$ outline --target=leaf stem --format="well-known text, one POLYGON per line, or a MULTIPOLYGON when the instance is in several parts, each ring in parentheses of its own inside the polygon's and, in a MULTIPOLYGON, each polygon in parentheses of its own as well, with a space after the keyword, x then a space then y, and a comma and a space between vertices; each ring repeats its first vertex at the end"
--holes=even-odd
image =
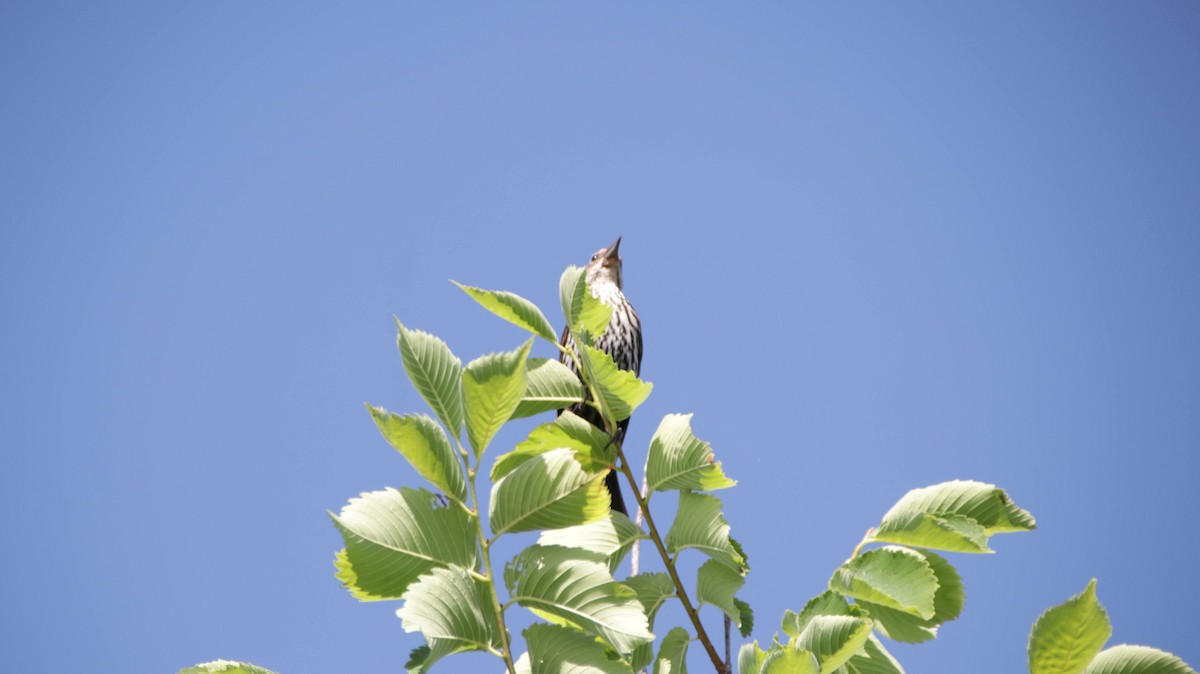
POLYGON ((504 617, 504 609, 500 601, 496 586, 496 576, 493 570, 490 558, 490 543, 483 528, 479 505, 476 477, 477 471, 471 468, 469 457, 459 442, 459 449, 468 472, 469 478, 469 487, 478 539, 480 543, 485 572, 485 577, 490 590, 489 595, 492 602, 492 608, 496 615, 499 628, 502 651, 501 656, 505 663, 508 674, 516 674, 515 665, 512 654, 512 650, 504 617))
POLYGON ((620 470, 625 476, 641 511, 644 515, 651 539, 654 543, 673 583, 684 610, 696 630, 697 637, 703 645, 717 672, 727 671, 721 657, 701 621, 697 609, 693 606, 675 566, 675 560, 667 550, 648 507, 648 497, 643 498, 631 469, 628 464, 621 445, 617 445, 620 470))

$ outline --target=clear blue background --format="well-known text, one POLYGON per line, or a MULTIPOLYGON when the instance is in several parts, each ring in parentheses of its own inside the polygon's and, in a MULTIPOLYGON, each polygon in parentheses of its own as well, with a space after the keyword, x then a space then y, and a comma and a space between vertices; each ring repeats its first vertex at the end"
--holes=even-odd
MULTIPOLYGON (((687 411, 740 487, 724 494, 728 515, 754 566, 743 595, 757 608, 756 639, 769 640, 785 607, 799 609, 889 506, 908 489, 958 477, 997 483, 1039 518, 1038 532, 993 539, 997 556, 953 556, 967 582, 967 610, 930 645, 891 648, 910 672, 1022 672, 1028 632, 1037 615, 1097 578, 1119 641, 1161 646, 1198 666, 1195 487, 1200 467, 1200 4, 1154 3, 496 4, 423 7, 405 3, 5 3, 0 10, 0 370, 4 513, 0 659, 9 672, 166 672, 218 657, 249 660, 281 672, 398 672, 419 638, 402 632, 392 604, 356 604, 334 580, 331 559, 341 542, 325 514, 361 491, 419 482, 374 428, 361 403, 421 410, 395 354, 393 317, 443 336, 463 359, 519 345, 524 335, 474 306, 447 279, 519 292, 552 311, 559 272, 622 234, 628 292, 644 320, 651 398, 634 419, 629 444, 638 460, 661 414, 687 411)), ((445 672, 499 671, 498 662, 474 655, 438 665, 445 672)))

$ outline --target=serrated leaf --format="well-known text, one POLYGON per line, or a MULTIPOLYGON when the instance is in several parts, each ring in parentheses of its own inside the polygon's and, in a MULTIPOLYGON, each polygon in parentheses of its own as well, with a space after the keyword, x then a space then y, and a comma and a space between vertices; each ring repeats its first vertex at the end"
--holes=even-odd
POLYGON ((781 629, 790 637, 797 637, 814 617, 822 615, 831 616, 852 616, 857 617, 855 610, 842 595, 830 590, 828 590, 808 600, 800 612, 785 611, 784 623, 781 629))
POLYGON ((860 600, 859 604, 875 622, 875 629, 880 633, 896 641, 907 643, 919 643, 934 638, 941 624, 957 618, 962 609, 965 597, 961 578, 953 566, 943 558, 927 550, 912 550, 924 557, 934 572, 938 584, 934 599, 934 614, 932 618, 925 619, 891 608, 860 600))
POLYGON ((398 331, 397 342, 405 370, 414 387, 451 433, 456 440, 461 439, 461 428, 463 423, 462 370, 461 362, 451 351, 444 341, 426 332, 408 329, 396 318, 398 331))
POLYGON ((966 553, 993 553, 987 544, 988 537, 985 527, 969 517, 953 515, 941 516, 917 512, 898 513, 889 518, 874 532, 871 541, 898 543, 923 548, 966 553))
POLYGON ((522 418, 569 407, 573 404, 586 401, 585 389, 578 376, 569 368, 556 360, 541 358, 530 358, 527 367, 527 387, 519 403, 511 418, 522 418))
POLYGON ((505 567, 504 577, 511 599, 546 619, 580 628, 598 636, 622 654, 630 653, 637 645, 653 640, 645 615, 633 589, 613 580, 601 556, 580 549, 534 545, 521 552, 505 567))
POLYGON ((1099 652, 1113 631, 1106 612, 1096 597, 1096 582, 1094 578, 1081 594, 1072 597, 1062 604, 1046 610, 1036 621, 1031 633, 1028 650, 1029 667, 1031 674, 1080 674, 1099 652))
POLYGON ((466 650, 474 650, 461 648, 461 644, 456 641, 433 638, 427 640, 427 643, 416 648, 411 651, 405 667, 406 674, 424 674, 428 672, 434 663, 449 655, 466 650))
POLYGON ((822 671, 814 654, 808 650, 792 648, 780 648, 769 651, 762 665, 761 674, 817 674, 822 671))
POLYGON ((466 482, 462 472, 462 465, 440 426, 427 415, 395 415, 382 408, 368 405, 368 409, 384 438, 398 451, 402 454, 419 474, 448 496, 462 503, 466 501, 467 495, 466 482))
POLYGON ((744 638, 748 638, 753 631, 754 621, 753 610, 749 603, 735 597, 734 603, 739 612, 740 617, 737 621, 739 625, 739 633, 744 638))
POLYGON ((626 516, 616 511, 610 511, 608 517, 595 522, 559 529, 543 531, 538 540, 538 544, 580 548, 601 555, 606 559, 610 572, 615 572, 635 541, 646 537, 642 530, 626 516))
POLYGON ((646 469, 646 478, 651 492, 672 489, 686 489, 702 491, 709 491, 733 486, 737 483, 723 474, 720 463, 715 461, 711 446, 695 437, 691 431, 691 414, 669 414, 663 418, 651 441, 646 469))
POLYGON ((531 338, 513 352, 486 355, 471 361, 464 370, 462 383, 465 414, 468 437, 477 459, 481 456, 499 428, 510 419, 526 389, 526 370, 528 354, 532 344, 531 338))
POLYGON ((576 458, 574 450, 562 448, 531 457, 493 484, 489 509, 492 534, 496 537, 508 533, 569 527, 605 519, 610 511, 610 497, 604 483, 605 472, 588 474, 576 458))
POLYGON ((337 559, 338 577, 355 597, 364 601, 396 599, 420 576, 439 566, 451 565, 467 568, 475 568, 477 548, 476 531, 472 518, 460 507, 440 504, 438 496, 425 490, 404 488, 398 491, 394 489, 365 493, 349 502, 337 516, 330 513, 347 546, 337 559))
POLYGON ((248 663, 222 660, 216 660, 180 670, 178 674, 275 674, 269 670, 248 663))
POLYGON ((675 627, 664 637, 654 664, 653 674, 686 674, 686 656, 691 636, 683 627, 675 627))
POLYGON ((830 589, 855 599, 891 608, 928 620, 934 616, 934 597, 937 590, 937 579, 930 565, 921 554, 913 550, 897 546, 889 546, 865 552, 848 561, 835 571, 829 582, 830 589))
POLYGON ((554 328, 539 308, 532 302, 516 294, 506 291, 493 291, 463 285, 452 281, 457 286, 478 302, 482 306, 501 318, 553 343, 558 343, 554 328))
POLYGON ((577 344, 577 352, 582 369, 596 388, 599 396, 597 401, 603 415, 615 421, 621 421, 630 417, 633 411, 646 400, 652 389, 652 384, 641 381, 634 372, 620 369, 611 356, 604 352, 585 344, 577 344))
POLYGON ((564 317, 573 333, 583 332, 593 337, 597 337, 605 331, 611 318, 612 309, 598 300, 591 292, 586 282, 585 269, 570 265, 560 278, 560 298, 564 317))
POLYGON ((1170 653, 1149 647, 1130 645, 1118 645, 1100 652, 1085 670, 1085 674, 1196 674, 1196 671, 1180 658, 1170 653))
POLYGON ((631 669, 621 661, 611 658, 604 645, 580 631, 556 625, 535 624, 523 631, 529 650, 528 655, 529 673, 534 674, 631 674, 631 669))
POLYGON ((490 477, 494 481, 503 477, 529 458, 560 448, 571 448, 587 472, 591 473, 607 468, 615 459, 615 446, 603 431, 568 410, 559 415, 554 421, 537 427, 512 451, 497 458, 490 477))
POLYGON ((839 674, 904 674, 904 670, 899 663, 884 647, 882 643, 872 634, 864 645, 863 650, 853 656, 838 670, 839 674))
POLYGON ((863 649, 871 634, 871 622, 867 619, 845 616, 816 615, 810 620, 795 641, 794 646, 809 651, 815 655, 820 666, 819 670, 820 674, 829 674, 843 665, 852 657, 863 649))
POLYGON ((739 651, 737 660, 738 664, 737 670, 738 674, 760 674, 764 663, 768 655, 767 651, 760 648, 757 640, 751 643, 747 643, 742 645, 739 651))
MULTIPOLYGON (((397 612, 405 631, 422 633, 431 644, 431 650, 441 656, 457 652, 501 649, 499 618, 493 608, 488 583, 472 576, 466 570, 456 567, 442 567, 434 569, 409 587, 404 596, 405 603, 397 612)), ((426 659, 424 669, 432 664, 426 659)))
POLYGON ((744 570, 743 560, 730 542, 729 535, 730 527, 721 513, 721 501, 715 496, 687 491, 682 491, 676 517, 665 539, 668 551, 674 555, 685 549, 695 549, 741 574, 744 570))
POLYGON ((971 481, 952 481, 910 491, 884 516, 883 521, 874 534, 873 540, 944 550, 964 552, 990 552, 986 544, 988 538, 997 533, 1033 530, 1037 525, 1031 514, 1015 505, 1005 491, 989 484, 971 481))
POLYGON ((735 594, 745 584, 745 580, 740 573, 715 560, 709 560, 700 567, 697 572, 696 600, 699 605, 710 604, 725 613, 736 626, 742 628, 741 611, 735 603, 735 594))

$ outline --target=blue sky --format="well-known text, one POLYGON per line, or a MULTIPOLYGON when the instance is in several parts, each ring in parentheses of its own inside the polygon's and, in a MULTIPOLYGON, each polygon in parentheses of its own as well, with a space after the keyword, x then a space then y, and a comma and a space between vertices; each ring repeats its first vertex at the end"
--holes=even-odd
MULTIPOLYGON (((967 610, 932 643, 891 649, 910 672, 1021 672, 1032 621, 1096 577, 1118 641, 1158 646, 1200 665, 1192 608, 1197 602, 1194 486, 1200 474, 1200 188, 1200 11, 1194 3, 835 4, 467 5, 240 3, 6 3, 0 10, 0 311, 0 435, 6 467, 0 475, 6 513, 0 655, 12 671, 165 672, 219 657, 252 661, 280 672, 397 672, 419 638, 402 632, 392 604, 358 605, 333 579, 331 557, 341 542, 325 513, 360 492, 419 481, 379 436, 361 403, 421 410, 395 354, 393 316, 444 337, 463 360, 518 345, 525 336, 477 308, 447 280, 515 291, 553 310, 559 272, 622 235, 627 289, 646 326, 645 376, 656 389, 633 421, 628 442, 638 460, 662 414, 687 411, 740 487, 725 493, 726 512, 754 567, 743 595, 757 610, 756 638, 769 641, 785 608, 799 609, 889 506, 908 489, 960 477, 999 484, 1039 519, 1038 532, 993 539, 997 556, 952 558, 966 579, 967 610)), ((439 664, 445 672, 499 671, 486 657, 439 664)), ((497 441, 516 443, 524 424, 497 441)))

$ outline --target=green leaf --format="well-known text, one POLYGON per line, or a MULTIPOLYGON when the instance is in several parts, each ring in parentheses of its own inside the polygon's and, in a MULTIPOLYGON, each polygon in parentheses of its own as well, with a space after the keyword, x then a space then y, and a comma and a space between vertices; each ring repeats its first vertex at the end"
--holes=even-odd
POLYGON ((513 413, 511 418, 522 418, 556 410, 563 409, 586 400, 584 387, 578 376, 569 368, 556 360, 541 358, 530 358, 527 367, 527 386, 519 404, 513 413))
POLYGON ((773 649, 767 654, 760 671, 764 674, 817 674, 826 670, 821 670, 814 654, 808 650, 792 648, 773 649))
POLYGON ((384 438, 403 455, 419 474, 448 496, 463 504, 467 498, 467 489, 461 463, 441 427, 427 415, 395 415, 382 408, 368 405, 368 409, 384 438))
POLYGON ((539 308, 532 302, 516 294, 506 291, 491 291, 464 285, 451 281, 489 311, 503 319, 551 342, 557 344, 557 338, 554 328, 539 308))
POLYGON ((222 660, 218 660, 200 664, 180 670, 178 674, 275 674, 269 670, 247 663, 222 660))
POLYGON ((620 370, 612 358, 606 353, 585 344, 578 344, 577 351, 582 368, 597 390, 602 414, 614 421, 619 421, 629 418, 634 410, 647 399, 652 389, 652 384, 641 381, 633 371, 620 370))
POLYGON ((936 577, 937 589, 934 598, 934 616, 926 620, 896 609, 863 601, 858 603, 875 622, 875 630, 896 641, 908 643, 919 643, 934 638, 941 624, 957 618, 963 607, 965 596, 961 578, 953 566, 943 558, 928 550, 912 550, 916 554, 920 554, 928 562, 936 577))
POLYGON ((409 674, 424 674, 429 671, 434 663, 449 655, 471 649, 464 649, 459 641, 431 638, 424 644, 414 649, 410 653, 409 659, 405 666, 405 671, 409 674))
POLYGON ((626 579, 624 583, 634 590, 638 600, 642 604, 644 612, 648 619, 649 628, 653 629, 654 622, 658 610, 667 599, 676 597, 676 589, 670 577, 665 573, 650 573, 644 572, 626 579))
POLYGON ((897 546, 889 546, 863 553, 848 561, 835 571, 829 582, 830 589, 855 599, 895 609, 928 620, 934 616, 934 599, 937 588, 937 579, 930 565, 922 555, 915 551, 897 546))
POLYGON ((808 601, 803 609, 798 614, 789 610, 785 612, 781 630, 790 638, 795 640, 813 618, 820 615, 839 616, 857 616, 856 609, 850 605, 843 596, 835 592, 828 590, 808 601))
POLYGON ((1078 674, 1084 671, 1111 635, 1112 629, 1106 612, 1096 597, 1096 582, 1094 578, 1081 594, 1072 597, 1062 604, 1049 609, 1038 618, 1031 633, 1028 650, 1030 674, 1078 674))
POLYGON ((534 545, 521 552, 505 567, 504 577, 511 599, 547 620, 583 629, 600 637, 620 653, 627 654, 638 645, 652 640, 645 615, 633 589, 613 580, 602 557, 583 550, 558 546, 534 545))
POLYGON ((812 618, 796 640, 794 646, 809 651, 815 655, 820 665, 819 674, 829 674, 844 664, 863 649, 871 634, 871 620, 853 617, 817 615, 812 618))
POLYGON ((1180 658, 1169 653, 1151 647, 1128 645, 1118 645, 1103 651, 1095 657, 1085 671, 1085 674, 1196 674, 1196 671, 1180 658))
POLYGON ((903 668, 885 648, 873 633, 864 645, 863 650, 851 657, 838 672, 848 674, 904 674, 903 668))
POLYGON ((398 330, 397 342, 404 368, 415 388, 451 433, 456 440, 460 440, 463 421, 462 376, 461 362, 443 341, 433 335, 420 331, 408 329, 396 318, 398 330))
POLYGON ((753 631, 754 621, 753 609, 748 603, 735 597, 734 603, 740 614, 739 622, 739 633, 744 638, 748 638, 753 631))
MULTIPOLYGON (((406 632, 420 631, 431 643, 431 651, 441 657, 452 653, 481 650, 496 651, 501 649, 499 620, 493 607, 488 583, 472 576, 465 570, 454 566, 435 569, 423 576, 406 591, 404 605, 397 611, 406 632)), ((426 669, 433 663, 426 659, 422 665, 426 669)))
POLYGON ((577 526, 545 531, 539 536, 538 543, 542 545, 556 545, 579 548, 598 554, 606 558, 610 572, 615 572, 635 541, 646 537, 642 530, 626 516, 616 511, 610 511, 607 518, 577 526))
MULTIPOLYGON (((612 309, 595 298, 586 284, 585 269, 574 266, 566 268, 560 279, 560 298, 564 317, 572 332, 577 334, 581 331, 594 338, 604 333, 611 318, 612 309)), ((585 341, 577 339, 577 342, 585 341)))
POLYGON ((669 414, 663 418, 651 441, 646 469, 646 480, 652 492, 670 489, 686 489, 702 491, 709 491, 733 486, 737 483, 723 474, 720 463, 715 461, 713 452, 709 444, 698 439, 693 435, 690 422, 693 415, 669 414))
POLYGON ((518 444, 512 451, 497 458, 492 470, 491 479, 495 481, 503 477, 530 458, 559 448, 572 448, 587 472, 591 473, 605 469, 615 461, 615 447, 603 431, 569 411, 564 411, 555 421, 536 427, 525 440, 518 444))
POLYGON ((741 610, 735 603, 735 594, 744 585, 745 581, 741 574, 714 560, 709 560, 700 567, 697 573, 696 601, 701 605, 708 603, 724 612, 739 629, 743 626, 741 610))
POLYGON ((669 553, 675 555, 688 548, 696 549, 739 573, 744 573, 744 560, 731 543, 729 536, 730 527, 721 513, 721 501, 714 496, 687 491, 682 491, 676 517, 665 539, 669 553))
POLYGON ((463 374, 463 395, 468 437, 478 459, 501 426, 511 418, 526 388, 526 370, 528 354, 532 344, 532 338, 513 352, 487 355, 476 359, 467 365, 463 374))
POLYGON ((338 577, 356 598, 366 601, 400 598, 411 583, 435 567, 450 565, 471 569, 476 565, 477 542, 475 525, 471 517, 459 506, 440 505, 438 496, 428 491, 406 488, 399 491, 392 489, 362 494, 342 509, 339 515, 330 514, 342 535, 347 547, 337 558, 338 577))
POLYGON ((1037 526, 1031 513, 1016 506, 1004 491, 993 485, 970 481, 951 481, 946 483, 909 491, 884 517, 882 523, 874 533, 873 540, 943 550, 962 552, 992 552, 987 546, 987 538, 997 533, 1033 530, 1037 526))
POLYGON ((507 533, 569 527, 605 519, 610 511, 610 497, 603 481, 607 471, 591 474, 587 473, 576 458, 573 449, 562 448, 531 457, 494 484, 489 508, 491 529, 494 537, 507 533))
POLYGON ((535 624, 523 631, 529 650, 529 671, 533 674, 631 674, 632 670, 621 661, 610 658, 607 649, 593 638, 577 630, 555 625, 535 624))
POLYGON ((675 627, 664 637, 654 664, 654 674, 686 674, 686 656, 691 637, 687 630, 681 627, 675 627))
MULTIPOLYGON (((648 621, 648 629, 653 631, 657 613, 666 600, 677 596, 675 585, 666 573, 642 573, 625 579, 625 584, 634 590, 648 621)), ((629 658, 632 668, 636 671, 642 671, 654 661, 653 642, 648 642, 637 647, 629 658)))
POLYGON ((743 644, 739 651, 737 659, 737 672, 740 674, 758 674, 760 673, 768 655, 767 651, 762 650, 758 645, 758 641, 753 641, 755 642, 743 644))

